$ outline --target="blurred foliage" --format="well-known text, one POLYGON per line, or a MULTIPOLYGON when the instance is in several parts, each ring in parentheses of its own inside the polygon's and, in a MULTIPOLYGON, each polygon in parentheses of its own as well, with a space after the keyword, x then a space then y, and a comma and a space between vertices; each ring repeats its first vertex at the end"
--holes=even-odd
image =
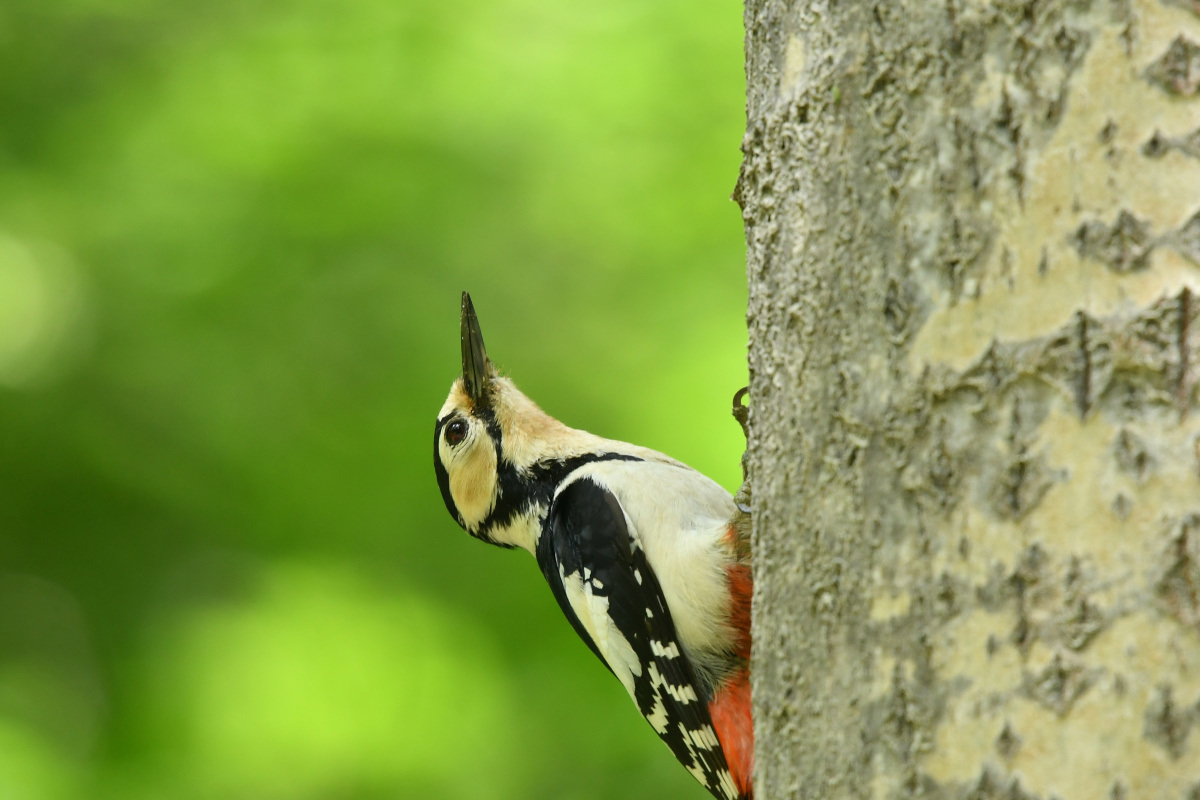
POLYGON ((472 291, 492 356, 544 408, 573 425, 667 451, 734 488, 742 444, 727 404, 745 378, 745 285, 740 217, 730 200, 743 124, 740 3, 624 0, 578 5, 545 0, 354 1, 5 0, 0 6, 0 799, 21 800, 192 798, 699 798, 705 796, 641 720, 620 687, 568 629, 528 555, 489 548, 465 536, 446 515, 430 466, 433 418, 458 370, 458 292, 472 291))

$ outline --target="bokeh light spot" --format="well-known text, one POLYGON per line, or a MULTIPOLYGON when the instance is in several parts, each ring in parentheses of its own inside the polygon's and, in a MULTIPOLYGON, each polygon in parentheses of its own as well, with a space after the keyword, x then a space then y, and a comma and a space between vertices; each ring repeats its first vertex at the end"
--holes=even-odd
POLYGON ((339 566, 286 563, 270 567, 250 600, 192 609, 173 623, 165 658, 155 664, 145 708, 151 729, 174 729, 178 736, 167 759, 187 772, 188 782, 204 796, 274 798, 353 796, 409 796, 421 786, 439 797, 507 796, 513 736, 509 688, 492 668, 484 637, 421 596, 391 591, 339 566), (472 754, 472 769, 461 769, 465 753, 472 754))
POLYGON ((25 387, 44 384, 65 366, 66 357, 79 342, 84 309, 82 279, 66 255, 51 248, 34 248, 0 230, 0 386, 25 387))

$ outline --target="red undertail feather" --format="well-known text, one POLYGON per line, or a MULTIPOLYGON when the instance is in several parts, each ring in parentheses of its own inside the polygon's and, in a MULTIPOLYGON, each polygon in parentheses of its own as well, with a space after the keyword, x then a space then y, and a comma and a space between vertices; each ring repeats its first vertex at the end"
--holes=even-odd
MULTIPOLYGON (((752 572, 748 565, 739 563, 727 569, 731 598, 730 621, 736 633, 735 651, 747 666, 735 672, 718 688, 709 706, 711 718, 736 787, 748 798, 752 798, 753 742, 752 706, 748 667, 751 647, 751 603, 753 588, 752 572)), ((727 535, 732 540, 738 535, 732 527, 727 535)))
POLYGON ((716 693, 709 705, 710 715, 734 783, 738 790, 747 798, 752 798, 753 744, 753 730, 751 712, 751 694, 748 670, 743 669, 731 676, 716 693))
POLYGON ((751 570, 747 565, 737 564, 727 569, 731 596, 730 623, 736 633, 735 650, 738 657, 748 662, 750 657, 751 641, 751 604, 753 585, 751 570))

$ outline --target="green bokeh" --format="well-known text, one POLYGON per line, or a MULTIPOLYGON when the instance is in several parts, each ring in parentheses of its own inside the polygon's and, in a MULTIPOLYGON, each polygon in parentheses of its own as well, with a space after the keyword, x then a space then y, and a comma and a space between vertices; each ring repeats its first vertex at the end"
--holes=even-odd
POLYGON ((472 291, 492 356, 533 398, 569 424, 666 451, 734 488, 742 443, 727 404, 745 378, 743 235, 732 192, 742 126, 741 3, 617 0, 587 5, 544 0, 171 2, 167 0, 6 0, 0 7, 0 798, 16 800, 274 798, 704 798, 638 715, 622 689, 569 631, 529 556, 486 547, 463 534, 446 515, 431 470, 432 421, 458 368, 458 292, 472 291))

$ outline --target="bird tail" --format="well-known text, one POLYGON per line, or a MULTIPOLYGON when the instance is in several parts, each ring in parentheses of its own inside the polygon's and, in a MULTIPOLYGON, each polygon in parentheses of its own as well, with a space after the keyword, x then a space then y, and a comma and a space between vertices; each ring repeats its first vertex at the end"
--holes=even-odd
POLYGON ((749 800, 753 797, 752 782, 754 748, 753 743, 752 701, 749 674, 749 664, 751 645, 751 607, 753 581, 749 558, 748 535, 742 536, 737 525, 731 525, 727 535, 739 554, 739 560, 727 569, 731 600, 730 621, 735 634, 734 651, 740 664, 719 686, 710 703, 710 715, 736 787, 749 800))

